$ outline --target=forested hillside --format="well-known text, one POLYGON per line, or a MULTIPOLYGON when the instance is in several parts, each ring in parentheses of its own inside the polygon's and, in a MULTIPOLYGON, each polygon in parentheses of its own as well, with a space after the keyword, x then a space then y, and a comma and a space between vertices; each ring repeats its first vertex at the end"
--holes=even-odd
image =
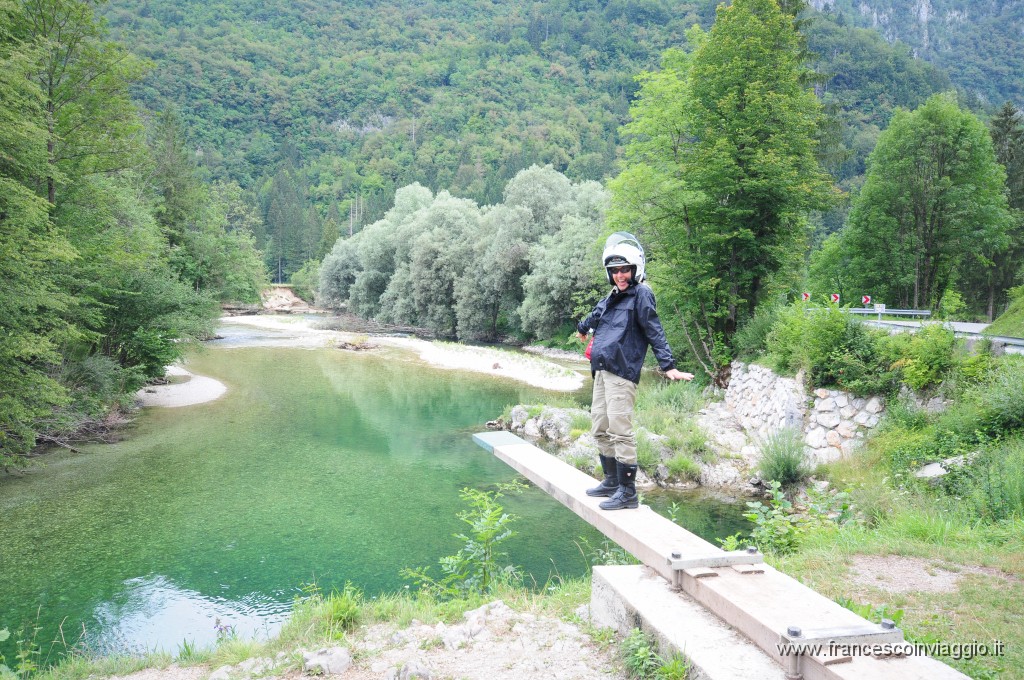
POLYGON ((909 46, 916 56, 946 70, 957 87, 974 95, 982 106, 993 108, 1010 99, 1019 105, 1024 94, 1024 52, 1019 45, 1024 31, 1024 4, 1010 0, 918 0, 914 2, 894 0, 813 0, 809 3, 838 23, 851 24, 876 30, 890 42, 898 41, 909 46))
MULTIPOLYGON (((626 123, 638 73, 656 68, 666 47, 687 48, 685 31, 696 23, 706 27, 713 22, 715 2, 559 0, 531 4, 476 2, 458 3, 393 1, 385 3, 199 2, 180 0, 153 5, 142 0, 116 0, 104 8, 114 30, 138 54, 151 60, 154 68, 135 90, 136 99, 151 112, 175 107, 186 124, 201 166, 210 178, 233 179, 257 194, 268 231, 256 235, 275 274, 285 279, 309 259, 322 257, 331 235, 355 231, 385 214, 397 189, 415 182, 486 204, 500 203, 502 188, 520 169, 548 163, 574 181, 614 177, 621 146, 619 127, 626 123)), ((950 88, 949 78, 925 62, 913 59, 905 45, 888 45, 877 33, 818 14, 805 26, 811 51, 820 55, 813 66, 828 77, 819 86, 825 101, 834 105, 841 121, 827 147, 829 168, 843 181, 862 174, 864 160, 895 106, 915 107, 932 93, 950 88)))

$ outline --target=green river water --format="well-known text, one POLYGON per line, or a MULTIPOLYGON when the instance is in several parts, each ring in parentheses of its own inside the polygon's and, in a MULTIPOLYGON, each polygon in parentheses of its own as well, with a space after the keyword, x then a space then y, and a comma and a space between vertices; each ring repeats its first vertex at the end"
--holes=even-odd
MULTIPOLYGON (((60 634, 71 644, 85 634, 84 647, 97 651, 177 650, 185 639, 202 646, 215 641, 217 621, 244 636, 271 635, 285 618, 302 585, 314 582, 327 591, 350 580, 369 595, 403 589, 402 567, 431 565, 436 576, 438 557, 457 552, 461 487, 483 488, 516 478, 512 470, 472 443, 471 436, 508 404, 537 402, 552 396, 540 389, 469 373, 434 369, 398 353, 353 354, 336 350, 261 347, 257 333, 240 347, 213 346, 189 359, 188 370, 224 381, 229 391, 217 401, 188 407, 145 409, 122 443, 86 446, 81 454, 59 453, 46 456, 45 465, 23 476, 0 478, 0 628, 41 627, 37 639, 45 653, 60 634)), ((599 534, 535 487, 503 501, 507 510, 519 516, 516 537, 507 543, 509 557, 542 586, 551 574, 585 575, 590 564, 578 545, 581 536, 599 545, 599 534)), ((730 534, 742 527, 741 504, 654 493, 647 500, 657 508, 684 501, 683 524, 707 538, 730 534)), ((0 651, 11 661, 13 636, 0 651)))

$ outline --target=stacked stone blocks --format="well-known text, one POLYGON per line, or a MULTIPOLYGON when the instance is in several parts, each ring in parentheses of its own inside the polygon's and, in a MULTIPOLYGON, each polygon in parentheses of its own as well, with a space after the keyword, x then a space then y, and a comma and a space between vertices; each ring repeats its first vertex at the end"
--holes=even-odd
POLYGON ((806 393, 802 380, 779 376, 769 369, 758 365, 734 362, 732 375, 725 399, 726 404, 746 431, 762 443, 779 430, 788 427, 801 431, 808 459, 814 462, 826 462, 837 459, 851 452, 863 438, 866 432, 878 424, 884 405, 881 397, 858 397, 839 390, 816 389, 810 396, 806 393))

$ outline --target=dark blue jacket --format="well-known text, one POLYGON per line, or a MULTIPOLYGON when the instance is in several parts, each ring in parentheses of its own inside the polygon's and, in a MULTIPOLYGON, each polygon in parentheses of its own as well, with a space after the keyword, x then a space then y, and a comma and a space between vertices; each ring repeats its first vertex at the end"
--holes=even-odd
POLYGON ((577 325, 577 330, 585 336, 592 328, 595 332, 591 355, 591 373, 601 370, 607 371, 638 384, 648 345, 652 347, 662 370, 667 371, 675 368, 673 356, 656 310, 655 296, 648 285, 631 285, 624 291, 613 290, 608 297, 599 302, 589 316, 577 325))

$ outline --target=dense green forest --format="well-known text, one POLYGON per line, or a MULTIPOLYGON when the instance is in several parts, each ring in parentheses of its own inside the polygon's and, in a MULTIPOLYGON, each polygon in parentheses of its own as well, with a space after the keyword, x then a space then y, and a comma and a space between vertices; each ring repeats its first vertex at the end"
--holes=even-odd
MULTIPOLYGON (((737 335, 758 313, 808 287, 820 296, 835 291, 984 318, 999 314, 1020 279, 1022 121, 1017 105, 985 106, 1015 89, 993 75, 957 92, 946 73, 863 24, 848 7, 828 5, 820 13, 801 1, 746 0, 716 9, 711 2, 557 0, 525 6, 509 3, 166 3, 3 0, 0 38, 2 135, 4 275, 19 294, 5 300, 3 455, 26 452, 41 437, 58 441, 106 417, 112 404, 183 351, 183 340, 206 334, 218 300, 255 300, 263 280, 293 280, 323 300, 381 320, 427 326, 442 335, 479 339, 551 337, 600 290, 600 276, 587 262, 604 229, 632 229, 653 246, 655 287, 673 313, 668 332, 715 379, 734 354, 737 335), (429 289, 429 272, 444 271, 442 287, 429 289)), ((964 20, 947 25, 969 35, 978 28, 964 20)))
POLYGON ((145 65, 107 36, 91 5, 69 0, 24 3, 1 0, 0 11, 0 275, 7 288, 0 304, 0 467, 19 463, 39 440, 67 445, 67 440, 102 436, 135 389, 147 380, 164 374, 164 366, 185 352, 188 340, 209 334, 221 299, 256 299, 267 276, 250 228, 258 219, 246 206, 237 182, 201 183, 192 155, 185 150, 182 124, 171 110, 151 119, 141 117, 130 99, 129 86, 144 74, 145 65))
MULTIPOLYGON (((324 235, 353 232, 383 216, 398 188, 415 183, 488 205, 501 202, 504 185, 523 168, 548 164, 574 181, 602 180, 615 176, 638 73, 656 68, 667 47, 687 48, 686 32, 692 25, 711 26, 716 2, 557 1, 531 4, 476 2, 319 3, 172 2, 159 5, 123 0, 103 7, 114 33, 155 66, 133 91, 137 101, 152 112, 172 106, 181 113, 201 167, 209 179, 233 180, 251 191, 265 218, 267 233, 257 234, 275 278, 286 279, 310 258, 324 255, 324 235)), ((841 182, 856 185, 868 153, 896 106, 913 107, 952 85, 945 74, 874 32, 824 14, 815 14, 804 27, 813 67, 823 75, 818 91, 839 118, 826 146, 828 166, 841 182)), ((824 232, 837 229, 844 215, 842 206, 825 220, 824 232)))

